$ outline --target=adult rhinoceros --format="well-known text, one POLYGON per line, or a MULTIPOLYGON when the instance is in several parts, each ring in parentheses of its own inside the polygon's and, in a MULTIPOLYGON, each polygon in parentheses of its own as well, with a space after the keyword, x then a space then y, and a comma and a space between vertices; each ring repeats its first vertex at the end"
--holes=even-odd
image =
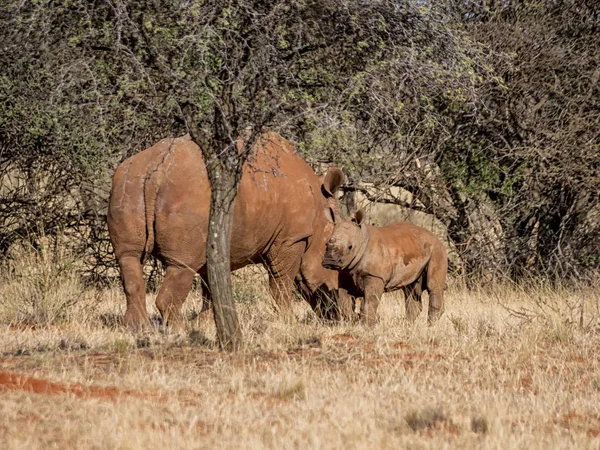
MULTIPOLYGON (((180 310, 190 289, 195 273, 205 273, 207 232, 211 191, 201 151, 188 135, 173 139, 165 139, 124 161, 114 174, 108 212, 108 229, 120 268, 127 301, 125 323, 135 329, 147 321, 142 263, 152 253, 166 265, 165 278, 156 300, 156 305, 165 322, 179 323, 182 319, 180 310)), ((290 314, 293 282, 317 312, 321 306, 322 293, 337 289, 338 272, 323 267, 321 262, 332 226, 325 217, 329 207, 338 210, 336 193, 344 179, 342 171, 332 167, 321 181, 307 163, 298 155, 290 142, 269 131, 260 137, 254 147, 254 155, 245 167, 235 203, 231 244, 231 266, 233 271, 250 263, 263 263, 268 270, 270 289, 280 313, 290 314)))

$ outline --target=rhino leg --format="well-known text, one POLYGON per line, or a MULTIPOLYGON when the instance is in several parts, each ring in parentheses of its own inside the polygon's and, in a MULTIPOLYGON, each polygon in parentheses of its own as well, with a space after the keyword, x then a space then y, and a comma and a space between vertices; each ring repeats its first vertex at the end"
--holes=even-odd
POLYGON ((211 295, 208 283, 208 278, 207 274, 201 274, 201 282, 202 302, 202 306, 199 315, 202 321, 207 322, 212 320, 212 295, 211 295))
POLYGON ((265 264, 269 275, 269 285, 271 294, 274 299, 276 308, 279 314, 288 319, 293 318, 292 303, 292 291, 295 278, 300 269, 301 259, 305 251, 306 245, 306 241, 301 241, 291 244, 273 245, 270 251, 265 264))
POLYGON ((355 285, 352 277, 349 273, 342 271, 338 273, 339 286, 337 298, 337 307, 339 311, 340 319, 344 321, 355 321, 358 317, 355 312, 357 296, 362 294, 355 285))
POLYGON ((342 309, 347 308, 352 308, 346 305, 351 304, 352 300, 350 296, 340 298, 341 291, 331 292, 324 288, 321 288, 316 291, 305 296, 305 298, 319 319, 326 321, 331 321, 335 322, 346 318, 342 309))
POLYGON ((202 296, 202 306, 201 311, 206 311, 212 307, 212 298, 208 282, 208 273, 200 273, 200 285, 202 296))
POLYGON ((340 318, 345 321, 351 321, 355 319, 355 314, 354 310, 355 302, 355 298, 351 295, 350 295, 346 289, 340 288, 338 291, 337 308, 338 306, 339 314, 340 318))
POLYGON ((124 321, 127 326, 133 329, 138 329, 147 324, 148 320, 146 305, 146 298, 145 285, 140 257, 134 256, 122 256, 118 261, 121 271, 122 280, 126 298, 127 304, 124 321))
POLYGON ((164 324, 172 326, 182 326, 183 320, 181 313, 181 308, 190 290, 196 271, 189 267, 180 267, 171 265, 167 267, 164 281, 161 287, 156 300, 156 305, 161 315, 164 324))
POLYGON ((443 313, 445 308, 444 295, 443 293, 445 285, 448 267, 447 257, 443 253, 439 252, 433 254, 427 269, 426 286, 429 296, 428 322, 430 325, 436 322, 443 313))
POLYGON ((428 324, 434 324, 441 316, 443 313, 445 308, 444 306, 443 291, 430 291, 429 296, 428 324))
POLYGON ((364 280, 364 298, 361 304, 360 318, 367 326, 372 326, 376 323, 377 317, 377 310, 380 299, 384 291, 384 283, 382 279, 373 277, 366 277, 364 280))
POLYGON ((302 296, 309 304, 318 318, 327 321, 336 321, 349 319, 348 312, 352 307, 352 298, 347 293, 345 297, 346 290, 330 290, 326 284, 319 286, 312 284, 302 277, 303 275, 310 274, 310 265, 307 265, 303 257, 302 265, 301 269, 302 273, 297 275, 295 285, 302 296))
POLYGON ((421 312, 423 307, 422 304, 422 296, 423 288, 422 286, 423 280, 421 275, 416 281, 409 285, 404 287, 403 289, 405 296, 406 320, 413 324, 421 312))

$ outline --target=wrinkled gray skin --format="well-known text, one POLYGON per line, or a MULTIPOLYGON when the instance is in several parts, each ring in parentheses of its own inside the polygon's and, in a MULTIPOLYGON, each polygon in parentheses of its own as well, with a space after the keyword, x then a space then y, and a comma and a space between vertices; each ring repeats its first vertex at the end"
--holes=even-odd
POLYGON ((366 225, 363 211, 357 211, 351 221, 341 221, 335 211, 331 211, 329 217, 334 223, 334 230, 326 245, 326 249, 323 259, 323 266, 340 271, 338 307, 346 318, 353 315, 352 297, 362 297, 360 317, 366 324, 373 325, 376 321, 378 304, 383 293, 403 288, 406 299, 406 320, 413 322, 422 310, 422 293, 428 290, 429 298, 428 322, 432 325, 444 312, 444 299, 443 295, 448 265, 446 251, 443 245, 431 232, 406 222, 400 222, 384 227, 377 227, 366 225))

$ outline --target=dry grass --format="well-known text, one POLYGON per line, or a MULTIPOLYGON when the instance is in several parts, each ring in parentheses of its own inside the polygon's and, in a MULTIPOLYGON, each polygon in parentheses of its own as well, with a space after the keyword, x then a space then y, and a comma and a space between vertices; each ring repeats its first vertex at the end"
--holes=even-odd
MULTIPOLYGON (((316 321, 304 302, 294 304, 299 321, 291 326, 278 320, 268 303, 264 279, 247 273, 237 276, 237 294, 246 346, 237 354, 222 354, 214 348, 215 325, 199 317, 190 320, 188 329, 177 331, 155 329, 136 336, 117 324, 125 306, 120 287, 100 292, 84 292, 62 320, 31 323, 11 320, 7 311, 0 311, 0 364, 5 377, 0 376, 0 434, 5 448, 496 448, 501 449, 596 448, 600 447, 600 341, 597 306, 600 292, 539 289, 528 291, 511 287, 496 287, 471 293, 454 287, 447 292, 447 311, 438 326, 426 327, 424 315, 412 328, 403 322, 403 300, 394 294, 382 300, 379 323, 371 330, 360 325, 326 325, 316 321), (584 328, 579 325, 579 308, 584 299, 584 328)), ((200 309, 200 299, 192 293, 186 305, 190 318, 200 309)), ((0 286, 0 303, 5 304, 15 287, 0 286)), ((156 316, 151 295, 147 307, 156 316)))
POLYGON ((77 311, 80 305, 79 298, 83 292, 83 288, 74 268, 76 257, 62 248, 53 247, 48 239, 41 238, 39 248, 34 248, 31 244, 25 243, 14 245, 10 250, 0 269, 0 284, 1 288, 0 303, 0 318, 3 322, 43 325, 68 320, 70 315, 77 311))

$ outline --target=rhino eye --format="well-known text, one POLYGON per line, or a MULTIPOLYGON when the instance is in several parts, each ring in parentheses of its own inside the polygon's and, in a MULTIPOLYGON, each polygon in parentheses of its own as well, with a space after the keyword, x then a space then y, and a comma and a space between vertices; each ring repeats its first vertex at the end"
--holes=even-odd
POLYGON ((352 250, 353 246, 352 244, 349 244, 348 247, 349 250, 352 250))

